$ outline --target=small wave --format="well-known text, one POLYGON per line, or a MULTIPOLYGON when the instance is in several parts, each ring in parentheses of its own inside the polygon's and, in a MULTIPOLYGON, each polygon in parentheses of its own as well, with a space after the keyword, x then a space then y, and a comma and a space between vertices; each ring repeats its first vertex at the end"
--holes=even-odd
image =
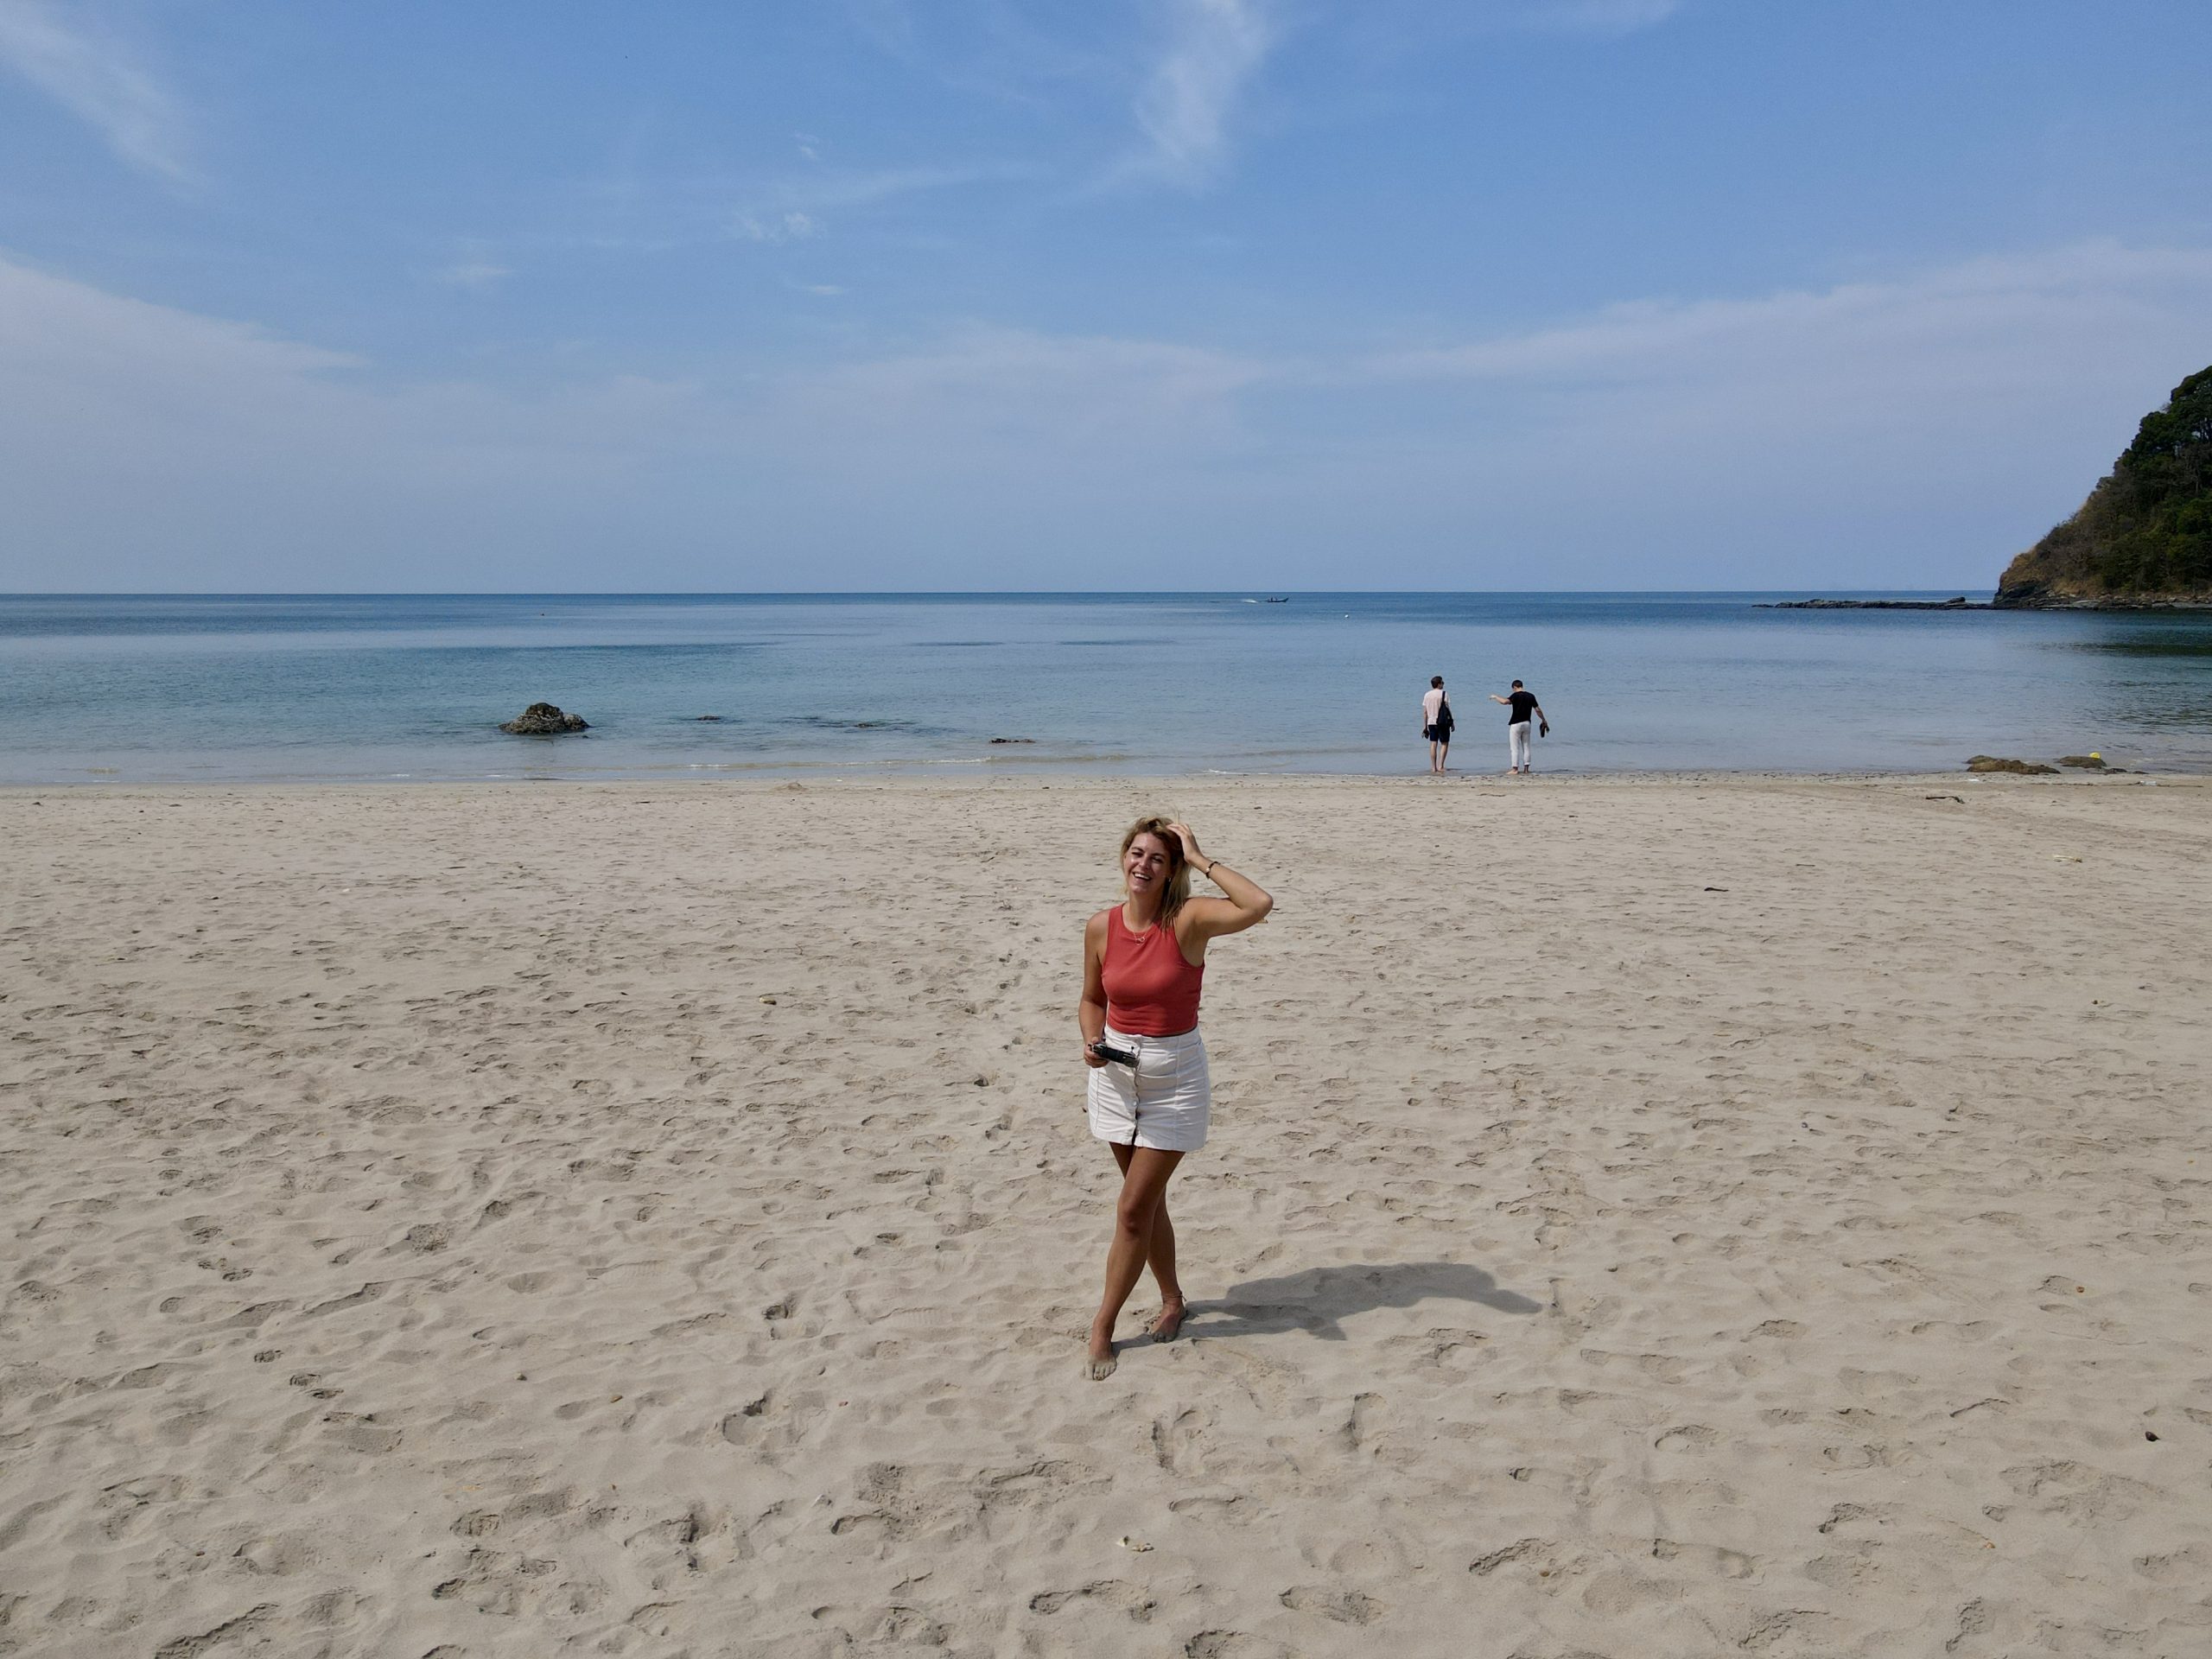
POLYGON ((880 732, 903 736, 931 736, 952 734, 945 728, 901 717, 860 717, 802 715, 789 717, 779 723, 786 727, 818 731, 880 732))
POLYGON ((1007 750, 982 757, 985 766, 1122 766, 1125 763, 1160 758, 1109 750, 1103 754, 1063 750, 1007 750))

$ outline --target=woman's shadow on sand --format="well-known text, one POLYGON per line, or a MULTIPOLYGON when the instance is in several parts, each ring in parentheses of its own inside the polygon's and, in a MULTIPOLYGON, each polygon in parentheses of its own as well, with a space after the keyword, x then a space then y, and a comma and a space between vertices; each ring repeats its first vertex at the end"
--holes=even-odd
POLYGON ((1341 1322, 1348 1317, 1380 1307, 1410 1307, 1430 1300, 1468 1301, 1518 1315, 1541 1313, 1545 1305, 1512 1290, 1500 1288, 1490 1273, 1466 1264, 1437 1261, 1383 1264, 1355 1264, 1312 1269, 1286 1276, 1251 1281, 1234 1286, 1220 1299, 1192 1303, 1184 1332, 1191 1336, 1214 1338, 1306 1331, 1330 1342, 1346 1339, 1341 1322))

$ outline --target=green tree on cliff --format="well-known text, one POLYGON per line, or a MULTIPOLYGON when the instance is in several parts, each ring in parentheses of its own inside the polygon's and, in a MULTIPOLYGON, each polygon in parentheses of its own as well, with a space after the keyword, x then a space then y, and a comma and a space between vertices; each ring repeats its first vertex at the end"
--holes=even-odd
POLYGON ((1999 583, 1999 602, 2056 598, 2164 594, 2201 596, 2212 592, 2212 367, 2184 378, 2164 407, 2143 417, 2134 440, 2075 513, 2012 563, 1999 583))

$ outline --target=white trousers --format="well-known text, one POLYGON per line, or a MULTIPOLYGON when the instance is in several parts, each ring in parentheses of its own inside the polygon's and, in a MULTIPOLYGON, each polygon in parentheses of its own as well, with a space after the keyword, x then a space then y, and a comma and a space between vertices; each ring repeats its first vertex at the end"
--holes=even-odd
POLYGON ((1509 725, 1509 742, 1510 766, 1517 769, 1528 769, 1531 764, 1531 722, 1523 720, 1509 725))

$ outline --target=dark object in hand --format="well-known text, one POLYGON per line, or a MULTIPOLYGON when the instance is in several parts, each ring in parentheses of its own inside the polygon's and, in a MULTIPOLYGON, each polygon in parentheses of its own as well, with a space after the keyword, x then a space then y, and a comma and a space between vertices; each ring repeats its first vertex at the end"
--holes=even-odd
POLYGON ((1115 1047, 1102 1041, 1090 1044, 1089 1048, 1091 1053, 1103 1061, 1125 1065, 1134 1068, 1137 1063, 1137 1057, 1135 1052, 1115 1047))

